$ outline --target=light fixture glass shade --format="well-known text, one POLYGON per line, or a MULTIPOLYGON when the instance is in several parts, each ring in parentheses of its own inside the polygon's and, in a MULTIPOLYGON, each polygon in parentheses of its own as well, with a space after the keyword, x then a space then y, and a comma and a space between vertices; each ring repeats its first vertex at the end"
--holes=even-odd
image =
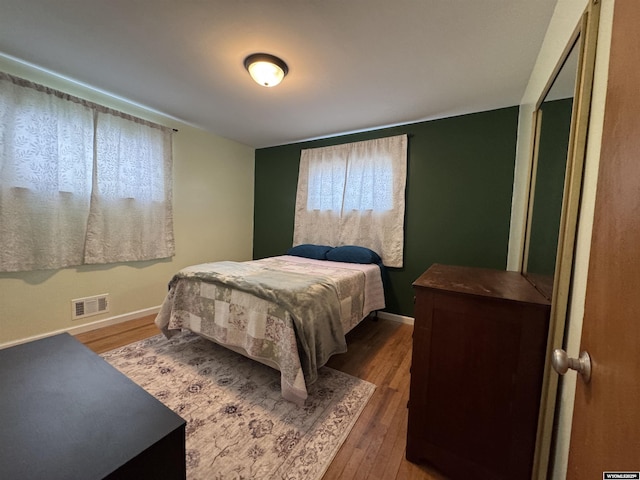
POLYGON ((288 68, 285 62, 278 58, 272 55, 259 53, 251 55, 246 58, 244 62, 245 67, 253 79, 260 85, 267 87, 272 87, 277 85, 281 82, 288 72, 288 68))

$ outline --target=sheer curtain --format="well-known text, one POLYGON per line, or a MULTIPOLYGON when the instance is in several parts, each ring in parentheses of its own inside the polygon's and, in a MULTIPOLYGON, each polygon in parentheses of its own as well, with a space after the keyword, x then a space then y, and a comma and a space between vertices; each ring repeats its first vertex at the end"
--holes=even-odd
POLYGON ((334 246, 347 245, 357 245, 370 248, 378 253, 387 267, 401 267, 403 263, 404 220, 407 152, 407 135, 396 136, 321 148, 302 150, 300 162, 295 212, 294 245, 306 243, 323 244, 334 246))
POLYGON ((85 263, 106 263, 165 258, 174 255, 174 242, 172 222, 171 175, 171 135, 144 122, 139 122, 104 112, 96 112, 95 153, 90 211, 88 216, 85 255, 85 263))
POLYGON ((171 130, 31 82, 0 72, 0 246, 0 270, 5 272, 60 268, 88 263, 99 263, 169 257, 174 252, 171 205, 171 130), (126 186, 117 211, 109 208, 112 204, 107 188, 99 188, 102 179, 117 171, 116 181, 126 186), (122 141, 110 144, 116 137, 122 141))

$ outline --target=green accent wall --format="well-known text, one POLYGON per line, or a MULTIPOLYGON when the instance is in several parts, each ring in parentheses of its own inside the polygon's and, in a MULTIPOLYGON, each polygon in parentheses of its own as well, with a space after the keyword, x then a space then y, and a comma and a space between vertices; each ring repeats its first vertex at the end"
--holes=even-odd
POLYGON ((559 231, 562 208, 564 186, 571 121, 573 98, 544 102, 541 107, 542 113, 542 120, 540 132, 538 160, 529 249, 527 271, 531 273, 553 277, 555 269, 559 231))
POLYGON ((295 202, 300 150, 402 134, 409 134, 408 171, 406 194, 404 268, 389 269, 389 283, 386 290, 386 311, 413 317, 413 283, 432 263, 437 263, 505 269, 506 265, 514 172, 518 115, 518 106, 502 109, 299 143, 255 150, 255 193, 253 259, 283 254, 292 246, 295 202))

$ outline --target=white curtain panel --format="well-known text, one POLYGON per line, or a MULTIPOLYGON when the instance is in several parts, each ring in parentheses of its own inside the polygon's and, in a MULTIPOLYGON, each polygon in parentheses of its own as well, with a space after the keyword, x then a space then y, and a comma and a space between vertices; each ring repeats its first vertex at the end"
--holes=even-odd
POLYGON ((308 243, 336 246, 347 245, 357 245, 367 247, 377 252, 382 258, 384 265, 391 267, 402 267, 403 261, 405 192, 407 164, 407 135, 402 135, 320 148, 302 150, 300 162, 296 202, 293 245, 308 243))
POLYGON ((87 228, 84 262, 88 264, 148 260, 173 256, 175 247, 172 223, 171 175, 172 166, 171 155, 171 135, 161 129, 108 113, 96 112, 95 159, 93 173, 93 184, 87 228))
POLYGON ((106 108, 29 81, 0 72, 0 271, 7 272, 54 269, 90 263, 101 263, 169 257, 174 252, 171 203, 171 130, 106 108), (122 185, 113 196, 113 182, 122 185))

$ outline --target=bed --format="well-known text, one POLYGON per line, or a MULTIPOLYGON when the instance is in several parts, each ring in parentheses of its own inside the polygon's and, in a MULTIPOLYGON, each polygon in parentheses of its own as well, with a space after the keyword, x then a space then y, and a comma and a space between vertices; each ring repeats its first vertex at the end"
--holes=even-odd
POLYGON ((356 257, 357 262, 351 262, 353 255, 332 256, 339 261, 311 258, 315 255, 297 256, 295 249, 286 255, 245 262, 219 262, 196 265, 182 269, 170 280, 168 293, 156 319, 156 324, 167 338, 186 329, 253 359, 275 368, 281 372, 281 391, 284 398, 302 406, 307 398, 307 387, 317 379, 317 371, 332 355, 347 351, 345 335, 371 313, 385 307, 382 277, 380 263, 365 263, 366 258, 356 257))

